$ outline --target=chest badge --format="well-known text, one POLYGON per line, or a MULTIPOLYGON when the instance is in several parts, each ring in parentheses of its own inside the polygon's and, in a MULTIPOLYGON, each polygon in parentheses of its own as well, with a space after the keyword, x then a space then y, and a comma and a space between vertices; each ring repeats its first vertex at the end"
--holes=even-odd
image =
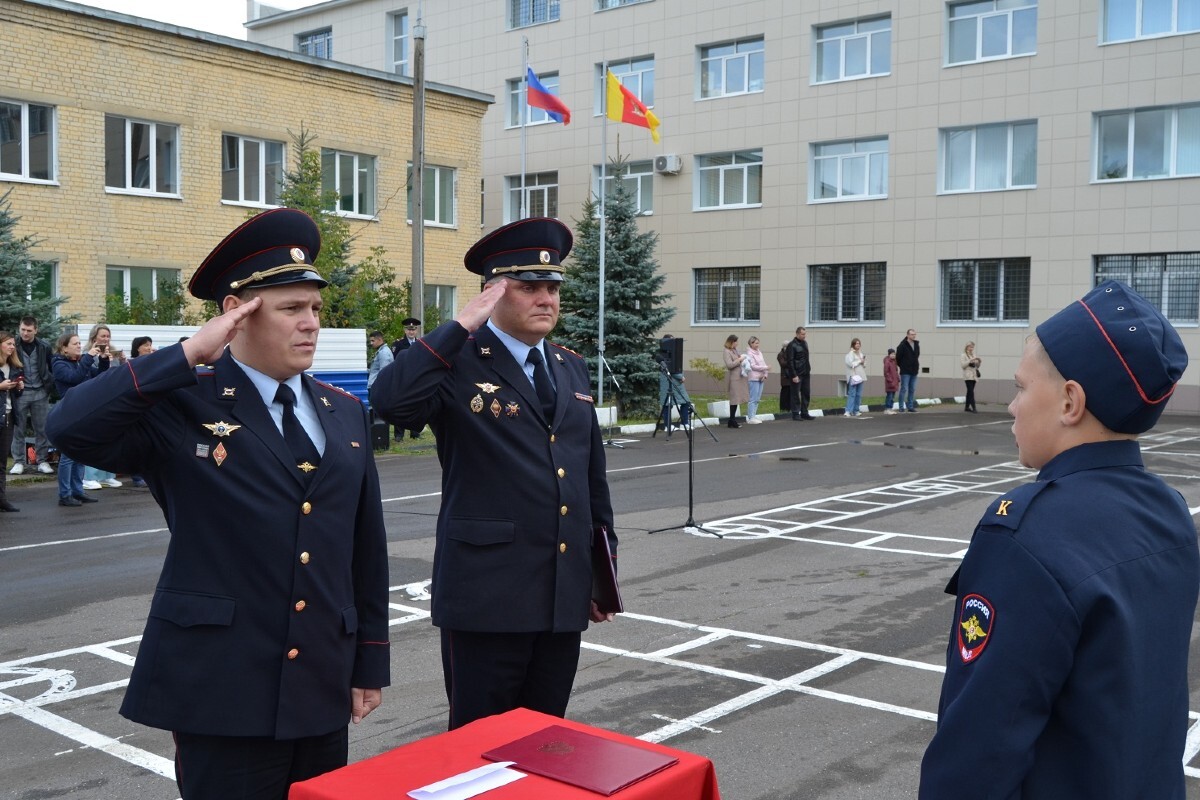
POLYGON ((225 437, 229 436, 234 432, 243 426, 237 425, 223 421, 219 421, 214 423, 203 423, 202 426, 218 437, 225 437))
POLYGON ((970 664, 978 659, 990 641, 995 618, 994 608, 990 601, 980 595, 968 594, 963 599, 956 630, 959 653, 964 664, 970 664))
POLYGON ((219 443, 212 453, 213 460, 214 460, 218 467, 220 467, 226 459, 228 455, 223 443, 219 443))
POLYGON ((483 397, 478 394, 472 398, 470 402, 470 409, 475 413, 480 413, 484 407, 483 397))
POLYGON ((503 387, 487 382, 474 384, 484 393, 494 394, 503 387))
POLYGON ((518 403, 514 402, 511 402, 506 405, 505 410, 506 415, 510 417, 516 417, 519 413, 520 409, 518 403))
POLYGON ((500 402, 496 399, 494 399, 489 407, 490 410, 497 419, 500 416, 502 409, 500 402))

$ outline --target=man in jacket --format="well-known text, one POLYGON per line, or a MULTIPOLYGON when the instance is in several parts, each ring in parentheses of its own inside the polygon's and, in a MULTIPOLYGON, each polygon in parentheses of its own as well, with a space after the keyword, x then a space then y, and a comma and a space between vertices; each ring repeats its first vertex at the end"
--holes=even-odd
POLYGON ((795 332, 794 339, 788 344, 786 374, 791 383, 791 404, 792 420, 811 420, 815 418, 808 413, 811 391, 810 381, 811 367, 805 327, 798 327, 795 332))
POLYGON ((896 360, 900 375, 900 390, 898 400, 898 411, 916 412, 916 401, 915 396, 919 373, 920 344, 916 337, 918 333, 913 329, 909 329, 905 337, 898 345, 896 349, 896 360))
POLYGON ((342 766, 347 762, 347 720, 359 721, 381 703, 381 688, 389 683, 388 620, 388 554, 367 415, 358 400, 306 376, 318 339, 323 279, 311 265, 321 246, 316 224, 304 213, 283 207, 254 216, 228 236, 200 265, 188 288, 196 298, 217 302, 224 311, 187 340, 135 359, 73 389, 49 416, 50 434, 73 457, 105 469, 142 474, 163 510, 172 536, 121 711, 127 719, 174 732, 177 778, 184 800, 284 800, 290 784, 342 766))
POLYGON ((17 346, 24 369, 24 389, 14 404, 13 414, 14 418, 11 452, 14 463, 10 471, 13 475, 23 474, 27 465, 26 428, 32 426, 34 437, 34 445, 38 472, 45 474, 53 474, 53 470, 47 461, 50 444, 46 434, 46 423, 50 400, 50 390, 54 383, 51 364, 52 355, 49 343, 37 337, 38 323, 33 316, 25 316, 19 323, 19 338, 17 346))
MULTIPOLYGON (((393 341, 391 348, 393 360, 416 343, 420 335, 422 325, 421 320, 413 317, 403 319, 404 336, 393 341)), ((420 439, 423 428, 419 428, 406 431, 412 439, 420 439)), ((405 431, 397 425, 394 430, 394 434, 397 441, 402 440, 405 431)))

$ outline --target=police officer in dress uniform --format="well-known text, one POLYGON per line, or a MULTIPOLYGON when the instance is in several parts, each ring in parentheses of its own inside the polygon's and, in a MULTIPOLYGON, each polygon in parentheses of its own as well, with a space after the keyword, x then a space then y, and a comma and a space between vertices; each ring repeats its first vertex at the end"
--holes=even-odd
POLYGON ((432 623, 440 628, 450 728, 521 706, 563 717, 577 668, 581 633, 591 621, 610 619, 591 602, 593 528, 606 527, 611 549, 616 551, 604 453, 586 366, 582 357, 544 340, 558 320, 562 261, 573 243, 569 229, 555 219, 531 218, 501 227, 475 244, 464 258, 468 269, 483 276, 487 286, 455 318, 426 335, 383 370, 370 391, 372 406, 387 420, 406 427, 432 426, 444 475, 432 580, 432 623))
POLYGON ((1187 658, 1200 581, 1196 530, 1184 499, 1143 466, 1137 436, 1154 426, 1187 364, 1180 336, 1157 310, 1124 284, 1109 280, 1042 324, 1027 341, 1016 372, 1016 395, 1009 407, 1021 463, 1040 470, 1038 477, 993 501, 977 526, 966 556, 946 591, 956 595, 937 730, 922 762, 919 798, 928 800, 965 797, 1034 800, 1182 800, 1185 795, 1182 763, 1189 707, 1187 658))
POLYGON ((226 237, 199 267, 188 288, 195 297, 218 302, 224 311, 186 341, 138 358, 76 388, 52 411, 49 423, 55 442, 72 457, 101 468, 143 475, 168 522, 171 538, 121 712, 131 720, 173 732, 176 744, 176 773, 183 800, 283 800, 290 784, 347 764, 347 720, 359 721, 381 703, 381 688, 389 683, 387 552, 378 481, 364 406, 350 395, 306 377, 318 338, 323 280, 311 267, 321 243, 315 222, 298 210, 278 209, 255 216, 226 237))
MULTIPOLYGON (((393 341, 390 347, 394 358, 399 357, 401 352, 413 346, 420 336, 422 321, 414 317, 408 317, 403 320, 404 336, 393 341)), ((411 439, 420 439, 423 427, 407 431, 411 439)), ((405 431, 397 426, 394 431, 395 438, 399 441, 403 438, 405 431)))

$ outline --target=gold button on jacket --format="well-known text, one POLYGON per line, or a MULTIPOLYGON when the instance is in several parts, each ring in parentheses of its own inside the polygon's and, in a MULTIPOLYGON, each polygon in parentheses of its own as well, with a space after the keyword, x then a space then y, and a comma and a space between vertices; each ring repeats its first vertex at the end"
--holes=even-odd
POLYGON ((293 648, 288 651, 287 656, 289 660, 293 660, 297 658, 299 654, 299 649, 293 648))
POLYGON ((306 606, 306 602, 303 600, 301 600, 296 603, 294 607, 297 612, 303 611, 306 606))
POLYGON ((565 553, 567 550, 567 545, 564 541, 564 543, 560 543, 559 548, 560 553, 565 553))
POLYGON ((310 502, 306 501, 301 505, 301 510, 304 515, 310 514, 312 510, 312 506, 310 502))

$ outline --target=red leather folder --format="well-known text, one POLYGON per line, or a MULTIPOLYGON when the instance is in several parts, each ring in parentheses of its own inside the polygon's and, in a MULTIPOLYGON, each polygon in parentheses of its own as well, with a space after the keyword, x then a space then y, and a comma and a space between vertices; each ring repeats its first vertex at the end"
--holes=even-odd
POLYGON ((592 560, 593 576, 592 597, 601 613, 622 613, 624 609, 616 573, 616 567, 608 542, 607 529, 603 526, 599 526, 594 529, 592 547, 592 560))
POLYGON ((483 758, 495 761, 513 761, 516 768, 608 796, 679 762, 677 758, 558 725, 554 725, 481 754, 483 758))

